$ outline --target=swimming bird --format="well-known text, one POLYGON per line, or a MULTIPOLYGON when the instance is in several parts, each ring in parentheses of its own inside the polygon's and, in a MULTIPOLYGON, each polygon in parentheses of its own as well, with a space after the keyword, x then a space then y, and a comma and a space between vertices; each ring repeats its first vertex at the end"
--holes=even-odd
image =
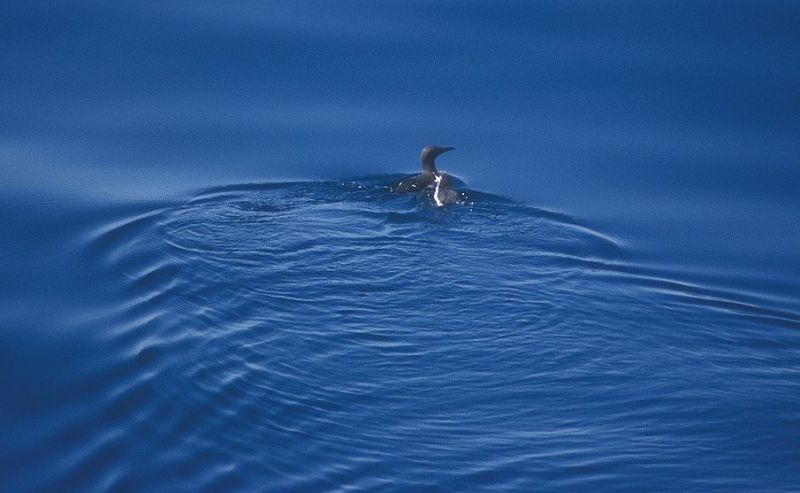
POLYGON ((433 197, 435 204, 439 207, 451 204, 456 204, 458 201, 458 193, 451 188, 451 181, 448 175, 444 172, 434 173, 434 181, 435 187, 433 197))
POLYGON ((394 187, 394 191, 400 193, 418 192, 426 188, 434 183, 436 170, 435 161, 436 157, 455 148, 453 147, 425 146, 420 153, 422 173, 402 180, 394 187))

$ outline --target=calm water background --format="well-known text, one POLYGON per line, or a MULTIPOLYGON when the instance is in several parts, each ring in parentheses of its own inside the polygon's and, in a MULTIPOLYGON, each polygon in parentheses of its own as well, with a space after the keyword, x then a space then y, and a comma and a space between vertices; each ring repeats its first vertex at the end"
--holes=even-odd
POLYGON ((395 491, 560 490, 796 491, 800 478, 800 22, 797 2, 527 2, 309 1, 264 2, 2 2, 0 10, 0 487, 4 491, 395 491), (395 179, 418 168, 418 149, 429 143, 457 146, 439 165, 462 179, 463 204, 438 210, 427 196, 395 196, 388 189, 395 179))

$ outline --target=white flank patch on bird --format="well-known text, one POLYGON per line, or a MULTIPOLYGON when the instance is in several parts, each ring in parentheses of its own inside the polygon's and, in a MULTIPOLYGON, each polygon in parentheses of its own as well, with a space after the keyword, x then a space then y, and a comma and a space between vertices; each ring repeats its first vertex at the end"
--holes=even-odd
POLYGON ((435 202, 438 207, 442 207, 444 204, 441 200, 439 196, 440 189, 440 185, 443 177, 439 174, 434 174, 434 180, 436 185, 435 190, 433 196, 435 202))

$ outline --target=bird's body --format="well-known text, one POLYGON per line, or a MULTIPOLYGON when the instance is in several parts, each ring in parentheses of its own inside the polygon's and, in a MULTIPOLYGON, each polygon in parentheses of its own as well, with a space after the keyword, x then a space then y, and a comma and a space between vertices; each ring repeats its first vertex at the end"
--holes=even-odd
POLYGON ((392 189, 396 192, 401 193, 419 192, 435 183, 436 173, 435 158, 439 155, 453 149, 453 147, 448 147, 426 146, 420 153, 422 172, 419 174, 402 180, 392 189))
POLYGON ((400 193, 419 192, 434 183, 435 177, 434 173, 430 172, 423 172, 421 174, 404 179, 397 184, 394 188, 394 191, 400 193))
POLYGON ((443 172, 434 174, 434 179, 435 187, 433 197, 435 204, 439 207, 446 205, 454 204, 458 203, 458 193, 451 188, 451 182, 449 176, 443 172))

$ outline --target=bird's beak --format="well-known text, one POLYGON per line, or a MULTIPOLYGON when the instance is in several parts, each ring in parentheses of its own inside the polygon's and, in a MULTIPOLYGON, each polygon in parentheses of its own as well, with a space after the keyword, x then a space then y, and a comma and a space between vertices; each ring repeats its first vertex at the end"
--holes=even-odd
POLYGON ((439 154, 440 154, 456 149, 453 147, 443 147, 439 148, 439 154))

